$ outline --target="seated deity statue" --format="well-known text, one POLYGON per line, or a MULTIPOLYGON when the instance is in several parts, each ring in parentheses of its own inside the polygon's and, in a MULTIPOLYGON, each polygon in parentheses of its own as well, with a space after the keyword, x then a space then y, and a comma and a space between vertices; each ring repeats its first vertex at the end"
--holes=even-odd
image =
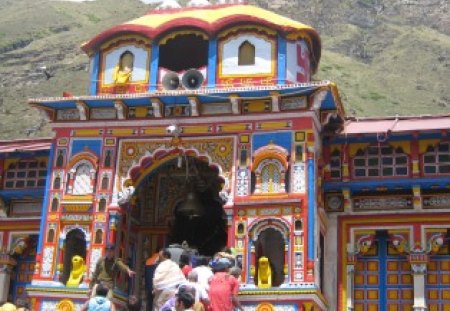
POLYGON ((263 256, 259 258, 258 263, 258 287, 261 288, 270 288, 272 285, 272 273, 269 260, 267 257, 263 256))
POLYGON ((120 56, 118 64, 115 67, 113 71, 113 79, 114 83, 120 85, 125 84, 131 81, 134 59, 134 55, 130 51, 126 51, 120 56))
POLYGON ((72 257, 72 267, 68 281, 66 282, 66 286, 69 287, 78 287, 82 280, 84 273, 86 270, 86 266, 84 260, 81 256, 77 255, 76 255, 72 257))

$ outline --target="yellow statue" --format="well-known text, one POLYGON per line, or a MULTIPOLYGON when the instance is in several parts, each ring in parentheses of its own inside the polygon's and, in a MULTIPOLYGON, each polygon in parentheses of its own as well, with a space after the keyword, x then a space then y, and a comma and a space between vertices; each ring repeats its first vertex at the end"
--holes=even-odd
POLYGON ((71 287, 76 287, 80 284, 83 277, 84 273, 86 270, 86 266, 82 257, 78 255, 76 255, 72 257, 72 270, 71 270, 69 278, 66 284, 66 286, 71 287))
POLYGON ((113 71, 113 80, 115 84, 122 85, 127 83, 130 82, 132 74, 133 68, 134 56, 130 51, 126 51, 120 56, 118 64, 115 67, 113 71))
POLYGON ((263 256, 259 258, 258 263, 258 287, 261 288, 270 288, 272 285, 272 274, 270 265, 269 260, 267 257, 263 256))

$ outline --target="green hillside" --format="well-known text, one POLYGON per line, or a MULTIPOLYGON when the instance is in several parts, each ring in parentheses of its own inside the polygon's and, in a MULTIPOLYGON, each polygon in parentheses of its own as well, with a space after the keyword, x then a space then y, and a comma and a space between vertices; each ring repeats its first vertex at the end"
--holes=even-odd
MULTIPOLYGON (((431 114, 450 113, 450 47, 450 15, 447 1, 415 0, 343 0, 267 1, 259 0, 259 5, 313 26, 321 33, 323 51, 317 79, 331 80, 337 83, 348 115, 367 116, 431 114)), ((2 0, 0 4, 0 124, 0 139, 9 139, 23 137, 47 136, 51 134, 43 116, 27 105, 27 99, 33 97, 60 96, 64 90, 79 96, 88 93, 88 58, 79 48, 80 44, 105 29, 144 14, 150 7, 137 0, 99 0, 80 3, 49 0, 2 0), (41 69, 44 65, 53 77, 47 80, 41 69)))

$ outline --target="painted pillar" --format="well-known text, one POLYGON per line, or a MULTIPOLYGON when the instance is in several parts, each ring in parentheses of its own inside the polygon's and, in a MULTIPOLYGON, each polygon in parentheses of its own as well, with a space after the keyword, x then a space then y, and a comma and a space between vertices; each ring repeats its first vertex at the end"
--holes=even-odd
POLYGON ((89 91, 90 95, 97 95, 97 88, 99 75, 99 71, 100 55, 98 51, 91 57, 90 68, 90 86, 89 91))
POLYGON ((61 232, 59 238, 58 242, 56 255, 55 262, 57 263, 55 268, 56 270, 54 273, 54 281, 60 281, 60 277, 64 267, 64 250, 65 234, 61 232))
POLYGON ((308 147, 308 157, 307 161, 308 173, 308 230, 308 253, 307 257, 308 259, 307 266, 306 281, 314 281, 314 257, 315 253, 314 244, 315 235, 316 209, 316 184, 314 161, 314 153, 313 151, 314 147, 308 147))
POLYGON ((413 205, 414 209, 419 210, 422 208, 422 203, 421 188, 419 185, 415 185, 412 187, 413 193, 413 205))
POLYGON ((5 302, 3 301, 8 301, 8 296, 9 292, 11 275, 13 267, 17 264, 15 260, 7 254, 0 254, 0 301, 5 302))
POLYGON ((112 210, 114 211, 110 211, 109 218, 109 230, 108 243, 114 244, 116 243, 118 226, 119 224, 119 220, 120 216, 118 211, 112 210))
POLYGON ((44 194, 44 199, 43 199, 41 216, 42 222, 41 220, 40 225, 39 238, 37 248, 36 265, 39 266, 40 264, 40 260, 42 252, 43 245, 43 241, 45 237, 46 228, 47 222, 47 214, 50 194, 48 190, 51 188, 52 180, 51 181, 53 162, 54 164, 54 148, 55 142, 52 142, 50 149, 48 161, 46 181, 45 188, 46 190, 44 194))
POLYGON ((346 303, 347 307, 346 311, 350 311, 354 310, 354 296, 353 298, 354 292, 354 269, 356 261, 356 255, 349 253, 347 256, 346 276, 347 280, 347 288, 346 286, 347 294, 347 299, 346 303))
POLYGON ((427 268, 427 263, 428 259, 426 254, 419 253, 421 254, 411 254, 409 257, 413 274, 414 290, 414 298, 413 311, 426 311, 427 309, 425 293, 425 280, 427 268))
POLYGON ((153 91, 157 90, 159 71, 158 73, 159 59, 159 46, 156 41, 152 43, 151 52, 150 73, 150 78, 148 90, 153 91))
POLYGON ((349 171, 349 149, 347 144, 344 144, 343 146, 341 156, 342 154, 342 180, 345 181, 349 181, 350 176, 349 171))
POLYGON ((286 82, 286 48, 286 40, 282 36, 278 35, 277 43, 278 47, 277 60, 278 65, 277 68, 277 79, 276 84, 280 85, 284 85, 286 82))
POLYGON ((208 88, 212 88, 216 87, 216 81, 217 59, 217 39, 214 38, 209 40, 208 53, 208 58, 207 79, 207 86, 208 88))
POLYGON ((411 155, 410 153, 411 158, 412 172, 413 177, 419 177, 420 175, 419 159, 420 155, 419 146, 419 142, 417 139, 417 133, 414 133, 414 139, 410 142, 411 146, 411 155))
POLYGON ((249 242, 249 252, 248 259, 249 265, 248 263, 249 270, 247 274, 248 276, 248 280, 250 280, 246 283, 254 284, 255 282, 256 264, 256 253, 255 249, 254 242, 255 241, 251 240, 249 242))

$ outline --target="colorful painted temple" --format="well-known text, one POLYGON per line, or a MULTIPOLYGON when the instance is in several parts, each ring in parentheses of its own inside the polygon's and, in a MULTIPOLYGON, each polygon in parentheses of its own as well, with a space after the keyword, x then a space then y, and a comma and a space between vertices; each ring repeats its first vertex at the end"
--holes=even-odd
POLYGON ((186 8, 176 8, 176 2, 151 11, 139 18, 106 30, 82 45, 90 60, 90 95, 32 99, 28 103, 47 114, 54 132, 54 138, 28 140, 0 141, 0 300, 27 301, 33 310, 78 310, 87 297, 88 285, 97 261, 103 255, 105 243, 115 243, 116 253, 138 273, 133 279, 119 274, 114 294, 118 307, 123 306, 129 293, 144 295, 144 261, 159 247, 185 241, 202 254, 211 255, 227 246, 233 249, 238 263, 243 268, 240 295, 245 310, 362 310, 425 310, 450 311, 450 116, 432 116, 358 119, 346 117, 336 86, 333 82, 312 80, 321 56, 321 40, 313 28, 263 9, 245 4, 206 5, 198 0, 186 8), (263 264, 262 257, 268 258, 269 266, 263 264))

